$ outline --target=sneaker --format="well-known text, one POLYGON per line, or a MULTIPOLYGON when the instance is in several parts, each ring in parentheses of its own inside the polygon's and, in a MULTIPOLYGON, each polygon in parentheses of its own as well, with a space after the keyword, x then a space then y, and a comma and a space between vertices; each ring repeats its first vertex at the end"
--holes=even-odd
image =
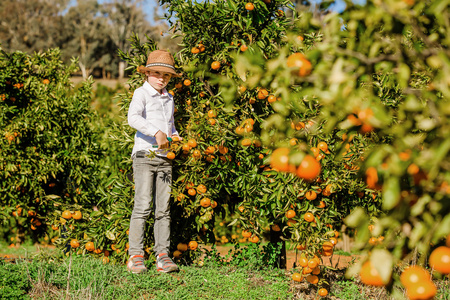
POLYGON ((131 255, 128 261, 127 266, 128 271, 134 274, 138 274, 143 273, 147 271, 147 269, 144 264, 144 259, 143 255, 133 255, 132 257, 131 255))
POLYGON ((161 253, 157 256, 156 263, 157 271, 167 273, 177 271, 179 270, 178 267, 171 259, 166 253, 161 253))

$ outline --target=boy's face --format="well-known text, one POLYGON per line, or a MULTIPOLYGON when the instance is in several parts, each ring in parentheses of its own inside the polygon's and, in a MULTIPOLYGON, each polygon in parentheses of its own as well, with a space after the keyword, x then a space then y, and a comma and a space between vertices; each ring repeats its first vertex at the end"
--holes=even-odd
POLYGON ((170 80, 172 76, 170 73, 169 73, 158 71, 150 70, 152 71, 147 71, 146 74, 148 78, 148 83, 156 90, 161 93, 164 88, 166 87, 170 80))

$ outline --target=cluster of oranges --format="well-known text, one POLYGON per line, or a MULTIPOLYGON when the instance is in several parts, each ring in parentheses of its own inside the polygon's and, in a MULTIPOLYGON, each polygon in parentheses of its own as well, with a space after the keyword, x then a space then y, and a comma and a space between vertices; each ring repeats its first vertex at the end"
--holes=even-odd
POLYGON ((188 243, 178 243, 177 248, 178 249, 173 252, 173 257, 178 258, 180 258, 183 254, 185 252, 189 250, 194 251, 198 248, 198 242, 197 242, 193 240, 188 243))
POLYGON ((295 174, 299 177, 305 180, 309 181, 313 180, 318 177, 321 171, 321 166, 319 162, 315 158, 310 155, 305 155, 299 166, 296 166, 290 162, 290 156, 291 150, 288 148, 282 147, 274 150, 271 156, 270 164, 272 168, 277 170, 281 172, 290 172, 295 174))

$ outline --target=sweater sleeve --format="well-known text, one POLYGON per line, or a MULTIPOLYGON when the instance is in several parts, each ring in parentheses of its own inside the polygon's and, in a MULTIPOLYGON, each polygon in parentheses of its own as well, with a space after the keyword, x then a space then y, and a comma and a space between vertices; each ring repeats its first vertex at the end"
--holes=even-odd
POLYGON ((148 136, 154 136, 160 129, 153 124, 148 120, 143 117, 143 113, 145 110, 145 99, 144 95, 140 90, 136 90, 134 94, 131 102, 129 107, 128 116, 128 123, 131 127, 148 136))

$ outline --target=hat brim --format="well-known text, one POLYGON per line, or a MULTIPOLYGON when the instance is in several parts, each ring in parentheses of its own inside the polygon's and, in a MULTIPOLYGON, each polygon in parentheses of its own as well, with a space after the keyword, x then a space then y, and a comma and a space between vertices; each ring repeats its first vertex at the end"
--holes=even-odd
POLYGON ((149 67, 141 66, 138 71, 143 73, 149 71, 158 71, 162 72, 169 73, 173 76, 171 77, 181 77, 182 75, 181 73, 177 73, 172 69, 167 67, 161 66, 155 66, 149 67))

